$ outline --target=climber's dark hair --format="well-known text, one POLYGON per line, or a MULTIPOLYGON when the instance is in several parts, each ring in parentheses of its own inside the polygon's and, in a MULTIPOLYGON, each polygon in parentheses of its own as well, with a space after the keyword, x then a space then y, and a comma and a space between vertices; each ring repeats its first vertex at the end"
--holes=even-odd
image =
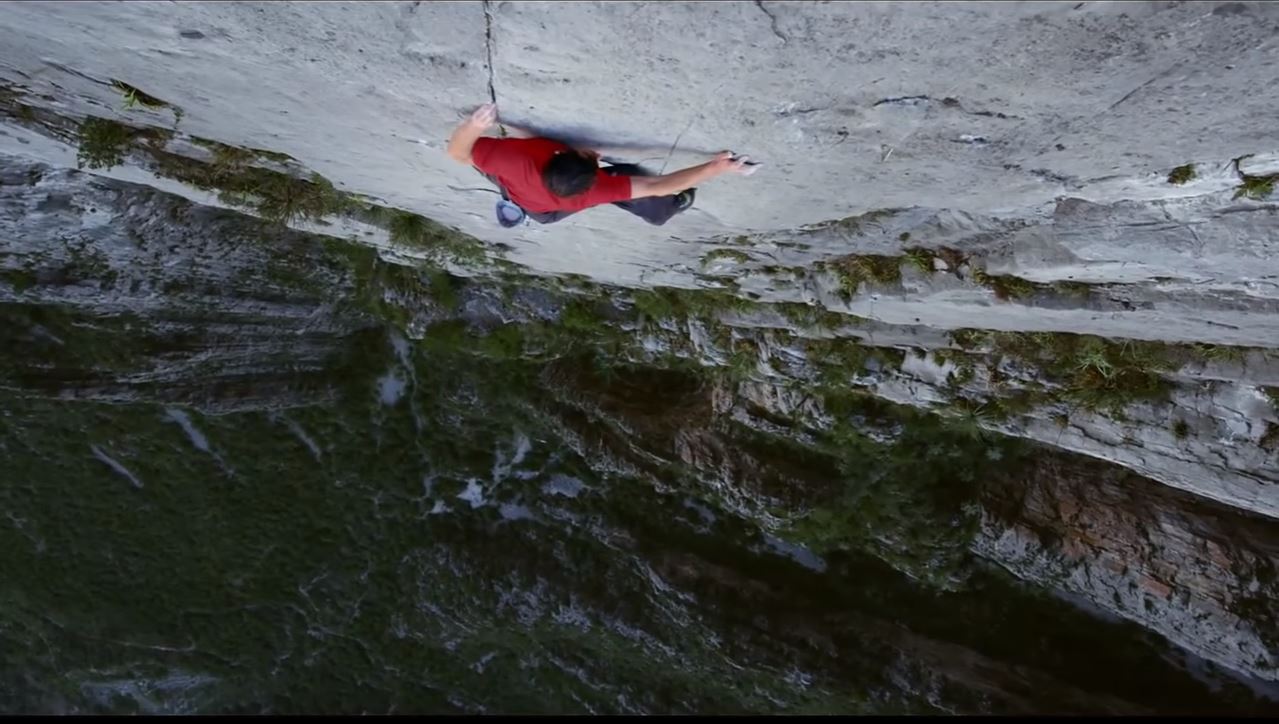
POLYGON ((545 185, 557 197, 570 197, 586 192, 593 185, 598 169, 598 163, 594 160, 576 152, 569 151, 556 153, 542 171, 542 178, 545 185))

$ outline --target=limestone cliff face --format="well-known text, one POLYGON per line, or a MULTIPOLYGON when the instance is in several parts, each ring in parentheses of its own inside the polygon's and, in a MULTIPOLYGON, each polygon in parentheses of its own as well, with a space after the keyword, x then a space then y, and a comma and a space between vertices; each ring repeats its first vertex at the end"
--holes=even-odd
MULTIPOLYGON (((544 272, 579 273, 609 282, 694 285, 700 260, 714 239, 783 233, 880 209, 919 210, 878 242, 895 249, 902 231, 923 247, 997 227, 1027 226, 1018 243, 998 245, 1003 259, 1023 276, 1102 282, 1253 282, 1252 293, 1273 288, 1273 255, 1217 248, 1217 238, 1259 249, 1261 234, 1217 233, 1204 224, 1239 180, 1229 161, 1250 153, 1243 168, 1259 174, 1279 161, 1266 120, 1279 99, 1270 79, 1279 10, 1263 2, 1109 4, 1090 2, 996 4, 688 3, 576 3, 572 5, 487 1, 450 3, 331 3, 310 7, 257 3, 183 5, 7 3, 0 77, 26 89, 27 103, 84 115, 125 116, 233 145, 284 152, 343 187, 428 216, 484 239, 513 245, 512 259, 544 272), (498 102, 505 122, 601 145, 608 156, 674 169, 725 147, 751 154, 767 165, 754 177, 708 183, 694 210, 666 228, 647 228, 616 209, 601 209, 553 227, 500 231, 491 224, 493 199, 478 176, 443 155, 447 134, 468 109, 491 98, 498 102), (122 110, 113 79, 171 105, 122 110), (1090 202, 1073 210, 1064 229, 1051 223, 1057 200, 1068 196, 1090 202), (1165 181, 1170 169, 1196 163, 1197 179, 1181 187, 1165 181)), ((1026 329, 1028 315, 1053 330, 1094 317, 1084 312, 1055 319, 1010 305, 989 316, 1026 329)), ((1226 228, 1257 230, 1266 214, 1245 200, 1226 228)), ((851 248, 787 249, 807 264, 851 248)), ((757 251, 765 259, 780 251, 763 244, 757 251)), ((1183 321, 1164 319, 1168 335, 1183 321)))
MULTIPOLYGON (((525 3, 5 3, 0 38, 0 385, 6 394, 130 405, 161 403, 216 416, 334 408, 374 364, 379 406, 409 405, 403 441, 429 481, 440 471, 420 439, 433 404, 463 396, 508 398, 602 480, 634 479, 726 549, 785 558, 811 575, 802 594, 780 594, 778 580, 711 554, 684 554, 644 539, 662 526, 537 509, 577 539, 637 557, 682 593, 661 588, 656 607, 694 616, 693 597, 772 610, 742 645, 747 656, 836 679, 849 673, 834 655, 862 635, 879 647, 856 661, 893 682, 880 702, 925 701, 940 711, 1162 711, 1148 692, 1191 672, 1218 683, 1217 666, 1269 697, 1278 678, 1279 218, 1272 193, 1279 162, 1272 132, 1279 7, 1268 3, 525 3), (602 149, 606 157, 672 170, 729 147, 765 163, 753 177, 715 180, 699 190, 696 207, 659 229, 603 207, 553 225, 498 229, 486 181, 443 155, 448 132, 475 103, 497 100, 506 132, 540 132, 602 149), (963 625, 996 627, 999 606, 1034 606, 1002 574, 1109 621, 1046 634, 1040 623, 1009 622, 1001 637, 1040 637, 1024 652, 930 623, 925 603, 897 631, 885 609, 820 599, 824 585, 885 569, 924 589, 947 591, 963 625), (1099 641, 1129 625, 1159 635, 1186 660, 1123 692, 1046 653, 1073 634, 1099 641), (409 359, 469 340, 476 366, 534 365, 530 375, 442 391, 409 359), (715 521, 722 517, 755 533, 732 539, 715 521), (749 637, 786 630, 777 647, 749 637)), ((456 497, 507 522, 536 519, 526 498, 484 502, 510 474, 511 459, 489 489, 467 481, 456 497)), ((1143 657, 1124 649, 1096 666, 1115 673, 1143 657)), ((369 413, 380 447, 384 409, 369 413)), ((672 710, 652 701, 628 710, 672 710)))
POLYGON ((327 368, 355 332, 369 323, 347 300, 354 290, 352 274, 306 234, 279 230, 276 246, 262 244, 260 222, 235 213, 194 205, 183 198, 70 170, 20 163, 8 157, 1 181, 0 232, 6 238, 2 273, 7 284, 0 298, 6 309, 7 372, 26 385, 65 398, 133 400, 137 397, 207 405, 212 409, 314 403, 325 393, 308 379, 327 368))
MULTIPOLYGON (((1273 680, 1275 522, 1211 503, 1079 455, 1038 451, 1029 465, 991 459, 961 507, 978 525, 968 540, 972 561, 918 554, 920 545, 954 545, 918 526, 878 522, 871 551, 912 578, 954 589, 961 615, 948 628, 935 617, 886 619, 879 609, 828 611, 816 590, 843 576, 885 575, 872 567, 851 574, 827 539, 803 532, 802 523, 813 511, 838 505, 846 472, 837 453, 819 442, 832 426, 850 421, 885 445, 910 434, 912 422, 883 422, 873 407, 849 416, 794 384, 820 374, 815 357, 767 309, 720 327, 697 317, 633 329, 619 316, 617 333, 639 341, 631 355, 670 349, 711 370, 723 365, 725 348, 752 340, 755 360, 745 371, 710 384, 687 369, 657 367, 602 376, 569 360, 551 362, 537 378, 518 383, 546 426, 599 475, 633 477, 674 500, 678 524, 705 536, 723 536, 721 516, 759 526, 759 536, 736 545, 793 561, 815 579, 786 594, 761 570, 727 565, 721 557, 662 549, 647 533, 594 520, 586 530, 630 555, 653 555, 648 565, 670 584, 758 611, 817 606, 819 620, 770 612, 766 629, 845 656, 874 642, 871 668, 889 677, 896 702, 924 699, 944 711, 1159 711, 1156 701, 1091 687, 1066 660, 1045 669, 971 632, 996 630, 999 606, 1043 607, 1015 591, 984 582, 992 565, 1047 591, 1135 622, 1193 656, 1256 681, 1273 680)), ((360 351, 383 346, 369 292, 405 309, 407 330, 459 317, 490 338, 508 326, 542 319, 565 324, 582 293, 509 281, 505 292, 485 280, 466 283, 448 305, 426 285, 376 283, 371 269, 390 269, 356 244, 280 228, 231 211, 202 207, 140 185, 10 160, 4 178, 4 232, 15 240, 5 258, 7 332, 5 389, 22 395, 134 404, 155 401, 227 417, 272 409, 322 462, 328 454, 291 418, 305 410, 324 410, 336 393, 334 372, 360 351)), ((395 336, 394 366, 378 379, 378 397, 389 405, 430 380, 402 364, 410 344, 437 344, 429 328, 420 343, 395 336)), ((912 365, 899 362, 855 373, 862 385, 908 377, 912 365)), ((1061 649, 1051 636, 1113 636, 1087 627, 1052 634, 1029 624, 1012 638, 1049 636, 1034 645, 1061 649)), ((493 463, 494 484, 511 474, 518 454, 493 463)), ((560 475, 546 485, 575 497, 582 485, 560 475)), ((834 660, 815 653, 805 669, 828 675, 834 660)), ((575 529, 585 523, 559 509, 537 509, 575 529)), ((501 504, 502 517, 531 515, 518 499, 501 504)), ((956 437, 941 430, 914 437, 954 445, 956 437)), ((628 303, 616 295, 602 319, 624 311, 628 303)))

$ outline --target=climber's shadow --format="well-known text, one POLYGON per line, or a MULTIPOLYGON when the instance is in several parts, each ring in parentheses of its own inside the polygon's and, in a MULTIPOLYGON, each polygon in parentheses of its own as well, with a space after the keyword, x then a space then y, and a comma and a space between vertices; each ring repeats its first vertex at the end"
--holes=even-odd
MULTIPOLYGON (((595 149, 601 153, 603 160, 615 163, 642 163, 646 161, 663 160, 671 153, 674 138, 664 142, 621 136, 614 134, 606 135, 591 127, 582 125, 544 125, 516 118, 502 121, 512 137, 542 137, 558 141, 573 147, 595 149)), ((712 155, 717 152, 691 148, 681 145, 676 151, 680 154, 712 155)))

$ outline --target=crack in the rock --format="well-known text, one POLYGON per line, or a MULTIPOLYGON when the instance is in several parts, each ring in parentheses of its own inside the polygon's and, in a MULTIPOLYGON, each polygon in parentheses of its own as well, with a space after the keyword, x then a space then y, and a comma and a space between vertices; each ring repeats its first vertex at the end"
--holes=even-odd
POLYGON ((667 164, 682 137, 692 126, 696 119, 695 115, 677 136, 671 146, 659 171, 659 175, 663 174, 667 164))
POLYGON ((1051 182, 1074 187, 1078 187, 1079 185, 1076 180, 1068 176, 1057 173, 1047 169, 1033 169, 1029 172, 1035 176, 1051 182))
POLYGON ((755 5, 769 18, 771 29, 774 35, 782 41, 784 46, 788 44, 788 38, 778 29, 777 20, 773 13, 766 8, 761 0, 755 0, 755 5))
MULTIPOLYGON (((1019 116, 992 111, 971 111, 964 108, 958 99, 947 96, 940 101, 944 107, 957 109, 961 112, 970 115, 996 118, 1004 120, 1021 120, 1019 116)), ((883 98, 875 102, 872 107, 877 107, 884 104, 897 103, 909 103, 920 101, 931 103, 934 99, 927 95, 909 95, 907 96, 889 97, 883 98)))
POLYGON ((911 101, 931 101, 930 97, 926 95, 915 95, 913 96, 905 96, 884 98, 874 103, 872 107, 877 107, 884 104, 891 103, 901 103, 911 101))
POLYGON ((54 61, 44 61, 48 66, 68 74, 76 76, 94 83, 106 86, 110 86, 113 84, 109 81, 105 81, 59 63, 54 61))
POLYGON ((979 116, 988 117, 992 117, 1000 119, 1020 119, 1019 116, 1005 114, 1001 112, 983 111, 963 111, 966 113, 979 116))
POLYGON ((774 111, 775 115, 783 117, 789 117, 795 115, 805 115, 822 111, 829 110, 831 106, 820 106, 818 107, 805 107, 801 108, 780 110, 774 111))
MULTIPOLYGON (((495 74, 493 60, 493 19, 490 0, 483 0, 482 5, 485 18, 485 32, 488 81, 488 93, 493 104, 497 104, 495 85, 495 74)), ((499 121, 498 125, 502 136, 507 136, 507 130, 499 121)))
POLYGON ((484 192, 488 193, 499 194, 497 190, 489 188, 473 187, 461 187, 450 185, 448 185, 448 188, 455 191, 464 192, 484 192))
POLYGON ((1153 77, 1136 87, 1106 109, 1107 113, 1125 102, 1137 93, 1153 83, 1169 75, 1178 66, 1175 66, 1153 77))

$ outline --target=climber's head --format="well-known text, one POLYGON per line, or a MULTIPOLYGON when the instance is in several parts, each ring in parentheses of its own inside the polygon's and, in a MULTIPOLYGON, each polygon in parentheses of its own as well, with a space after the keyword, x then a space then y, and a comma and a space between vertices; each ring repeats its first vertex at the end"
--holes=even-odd
POLYGON ((576 196, 589 190, 595 181, 599 166, 595 159, 576 151, 561 151, 554 155, 542 171, 542 179, 545 185, 555 196, 562 197, 576 196))

